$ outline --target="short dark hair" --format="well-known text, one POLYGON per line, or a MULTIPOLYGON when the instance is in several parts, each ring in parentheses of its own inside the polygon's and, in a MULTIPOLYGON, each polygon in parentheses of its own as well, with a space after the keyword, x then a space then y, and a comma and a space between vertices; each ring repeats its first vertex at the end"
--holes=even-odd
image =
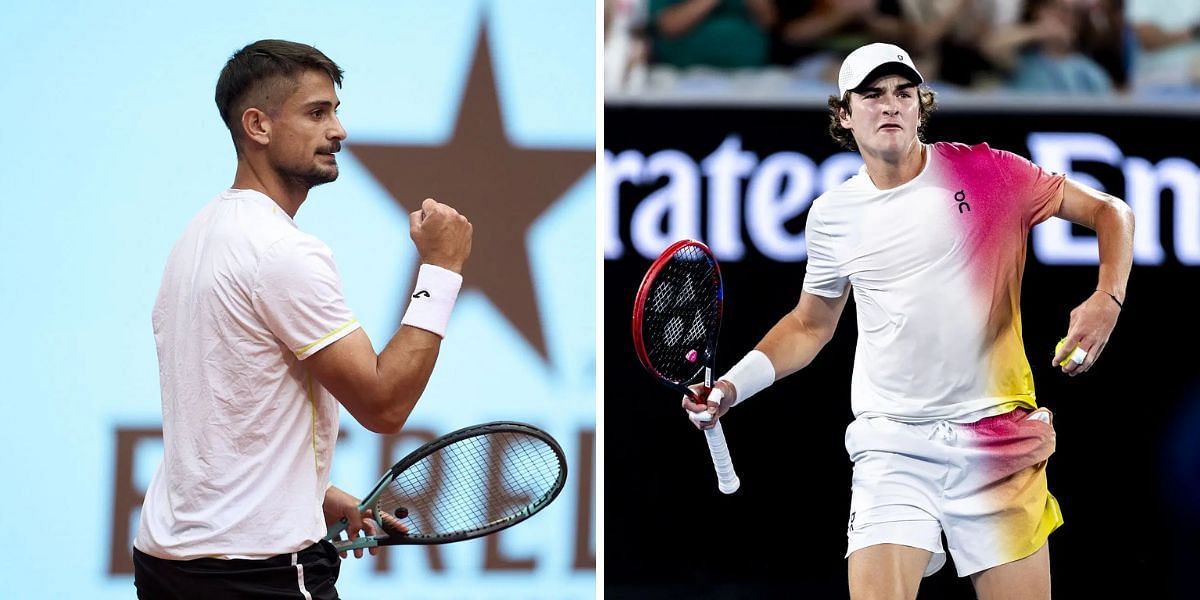
MULTIPOLYGON (((851 131, 841 126, 839 116, 840 110, 845 110, 847 115, 851 113, 850 104, 850 95, 855 90, 848 90, 841 99, 834 95, 829 96, 828 101, 830 116, 829 133, 835 142, 844 148, 858 152, 858 148, 851 131)), ((919 101, 919 118, 917 136, 924 143, 924 130, 930 115, 937 109, 936 94, 929 88, 920 85, 917 89, 919 101)))
POLYGON ((298 78, 304 71, 313 70, 326 73, 337 86, 341 87, 343 71, 331 59, 310 45, 282 40, 267 39, 255 42, 239 50, 232 55, 222 70, 216 86, 215 100, 222 119, 229 129, 239 153, 240 119, 245 110, 253 106, 260 106, 265 110, 276 108, 298 85, 298 78))

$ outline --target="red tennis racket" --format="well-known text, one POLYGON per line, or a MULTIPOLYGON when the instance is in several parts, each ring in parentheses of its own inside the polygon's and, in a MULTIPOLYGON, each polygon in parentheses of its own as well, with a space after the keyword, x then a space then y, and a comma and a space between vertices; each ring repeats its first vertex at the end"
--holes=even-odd
MULTIPOLYGON (((718 264, 708 247, 698 241, 682 240, 671 245, 653 263, 644 277, 636 297, 632 322, 634 346, 641 364, 661 383, 704 404, 687 386, 702 375, 705 386, 711 388, 717 340, 721 321, 723 301, 723 286, 718 264)), ((740 482, 734 470, 720 422, 705 432, 721 492, 731 494, 739 488, 740 482)))

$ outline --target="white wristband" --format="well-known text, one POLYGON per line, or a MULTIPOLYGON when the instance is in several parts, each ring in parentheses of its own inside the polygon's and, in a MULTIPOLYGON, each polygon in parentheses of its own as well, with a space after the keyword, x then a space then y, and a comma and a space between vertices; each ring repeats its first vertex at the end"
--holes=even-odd
POLYGON ((776 374, 773 366, 769 359, 762 351, 752 350, 719 379, 723 379, 733 384, 737 394, 736 401, 732 406, 739 404, 774 383, 776 374))
POLYGON ((461 287, 463 279, 461 275, 444 268, 428 264, 421 264, 415 287, 401 324, 427 330, 444 338, 450 315, 461 287))

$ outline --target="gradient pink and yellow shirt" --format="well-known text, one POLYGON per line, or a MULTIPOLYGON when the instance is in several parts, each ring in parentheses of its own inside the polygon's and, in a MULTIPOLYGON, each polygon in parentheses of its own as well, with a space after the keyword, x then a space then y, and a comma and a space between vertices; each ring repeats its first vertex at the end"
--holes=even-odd
POLYGON ((1032 227, 1058 212, 1064 177, 1047 172, 1022 157, 983 145, 928 144, 926 165, 918 176, 900 187, 879 191, 864 170, 815 200, 809 212, 806 233, 808 260, 804 291, 824 297, 840 297, 850 284, 857 307, 858 333, 851 394, 854 416, 884 416, 907 422, 935 420, 971 421, 1022 406, 1036 408, 1033 377, 1023 348, 1019 302, 1028 233, 1032 227))

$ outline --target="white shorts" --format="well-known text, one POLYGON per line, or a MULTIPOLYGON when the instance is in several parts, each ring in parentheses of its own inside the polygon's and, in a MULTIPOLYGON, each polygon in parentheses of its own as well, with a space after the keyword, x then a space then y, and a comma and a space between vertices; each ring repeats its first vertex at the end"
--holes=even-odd
POLYGON ((1045 472, 1047 460, 1054 450, 1055 434, 1052 425, 1030 416, 1028 408, 1018 409, 971 423, 934 422, 909 425, 883 417, 858 418, 846 430, 846 448, 854 465, 847 556, 859 549, 885 542, 929 550, 933 555, 924 575, 936 573, 946 561, 941 539, 944 533, 960 577, 1032 555, 1044 545, 1050 533, 1063 523, 1057 501, 1048 491, 1045 472))

